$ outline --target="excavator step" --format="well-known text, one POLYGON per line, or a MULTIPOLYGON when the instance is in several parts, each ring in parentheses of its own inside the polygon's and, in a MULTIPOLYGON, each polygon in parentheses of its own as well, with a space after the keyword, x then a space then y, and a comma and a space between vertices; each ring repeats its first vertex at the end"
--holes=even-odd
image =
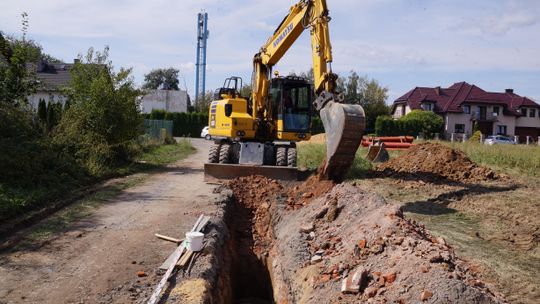
POLYGON ((293 167, 267 166, 260 166, 240 164, 226 164, 206 163, 204 166, 204 181, 210 183, 217 183, 221 181, 233 179, 239 177, 258 175, 264 176, 271 179, 296 181, 299 177, 298 169, 293 167))

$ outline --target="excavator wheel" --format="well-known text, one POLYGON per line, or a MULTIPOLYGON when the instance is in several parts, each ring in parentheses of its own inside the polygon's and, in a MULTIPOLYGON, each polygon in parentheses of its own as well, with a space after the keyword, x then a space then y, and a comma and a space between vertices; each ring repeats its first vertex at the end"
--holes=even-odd
POLYGON ((276 166, 287 166, 287 148, 282 146, 280 146, 276 148, 276 166))
POLYGON ((292 147, 291 147, 287 149, 287 166, 290 167, 296 167, 297 165, 297 152, 296 148, 292 147))
POLYGON ((327 150, 326 162, 323 171, 320 173, 327 178, 340 183, 345 177, 354 160, 365 129, 365 114, 363 109, 360 105, 356 105, 337 103, 331 98, 320 111, 320 115, 325 129, 327 150))
POLYGON ((233 143, 231 148, 230 157, 230 163, 235 164, 239 164, 240 152, 241 147, 239 143, 233 143))
POLYGON ((230 163, 230 159, 232 147, 230 143, 222 143, 221 146, 219 153, 219 163, 222 164, 226 164, 230 163))
POLYGON ((209 153, 208 160, 209 163, 218 163, 219 159, 220 151, 220 144, 216 143, 213 143, 209 149, 209 153))

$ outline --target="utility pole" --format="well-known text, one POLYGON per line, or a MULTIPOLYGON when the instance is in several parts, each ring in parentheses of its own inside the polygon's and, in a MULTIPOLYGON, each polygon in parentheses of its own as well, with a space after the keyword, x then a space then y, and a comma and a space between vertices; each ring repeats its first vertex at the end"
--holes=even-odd
POLYGON ((205 91, 206 71, 206 62, 207 40, 209 35, 209 31, 207 30, 208 16, 207 12, 202 12, 198 14, 197 29, 197 48, 196 71, 196 77, 195 100, 195 104, 197 105, 204 100, 205 91))

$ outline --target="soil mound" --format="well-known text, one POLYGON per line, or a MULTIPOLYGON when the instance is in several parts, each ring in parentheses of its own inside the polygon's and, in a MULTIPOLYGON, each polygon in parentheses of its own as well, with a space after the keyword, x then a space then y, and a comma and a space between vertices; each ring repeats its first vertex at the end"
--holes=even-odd
POLYGON ((396 174, 412 176, 418 178, 434 179, 441 178, 459 182, 464 181, 481 181, 498 179, 500 176, 491 169, 477 165, 472 161, 462 152, 440 144, 428 143, 424 143, 412 147, 403 154, 391 160, 376 167, 376 170, 387 176, 396 174))
POLYGON ((269 253, 273 263, 274 293, 292 303, 492 303, 502 303, 489 290, 479 278, 474 267, 459 259, 444 239, 434 237, 423 226, 404 218, 400 209, 387 203, 379 196, 365 192, 350 184, 341 184, 336 186, 327 194, 315 199, 306 207, 280 214, 274 226, 275 242, 274 247, 269 253))

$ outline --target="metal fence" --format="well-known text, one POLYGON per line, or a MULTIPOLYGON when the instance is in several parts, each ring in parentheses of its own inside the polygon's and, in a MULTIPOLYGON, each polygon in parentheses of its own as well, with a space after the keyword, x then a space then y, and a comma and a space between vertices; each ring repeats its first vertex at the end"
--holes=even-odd
POLYGON ((145 119, 144 122, 145 134, 155 139, 164 140, 164 135, 161 134, 163 129, 166 134, 166 138, 172 138, 173 134, 173 121, 167 120, 153 120, 145 119))

